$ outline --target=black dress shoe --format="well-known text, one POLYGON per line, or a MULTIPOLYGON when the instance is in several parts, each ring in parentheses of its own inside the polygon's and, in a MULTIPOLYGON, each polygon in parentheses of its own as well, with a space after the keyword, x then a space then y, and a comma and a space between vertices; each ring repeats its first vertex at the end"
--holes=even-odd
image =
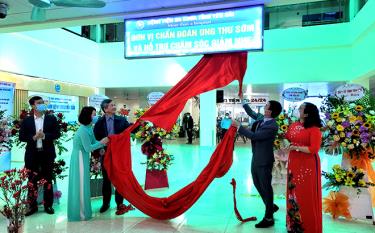
POLYGON ((45 207, 44 209, 47 214, 53 215, 54 213, 54 209, 51 207, 45 207))
POLYGON ((275 204, 273 204, 273 211, 274 213, 278 211, 279 209, 279 207, 275 204))
POLYGON ((111 206, 107 205, 102 205, 102 207, 100 209, 100 213, 102 213, 106 212, 109 208, 111 206))
POLYGON ((31 207, 25 215, 26 216, 30 216, 37 212, 38 210, 38 208, 36 207, 32 208, 31 207))
POLYGON ((262 221, 258 222, 260 223, 255 224, 255 227, 258 228, 266 228, 270 227, 274 225, 274 221, 273 219, 269 220, 268 220, 265 218, 263 218, 262 221))

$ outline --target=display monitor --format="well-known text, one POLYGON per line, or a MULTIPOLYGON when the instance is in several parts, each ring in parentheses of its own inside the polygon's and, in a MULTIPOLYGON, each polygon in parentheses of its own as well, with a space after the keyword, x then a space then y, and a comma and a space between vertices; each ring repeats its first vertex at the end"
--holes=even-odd
POLYGON ((262 50, 263 48, 263 14, 264 8, 262 4, 257 6, 253 6, 189 13, 144 18, 130 19, 125 19, 125 58, 143 58, 150 57, 181 56, 199 54, 204 54, 228 52, 262 50))

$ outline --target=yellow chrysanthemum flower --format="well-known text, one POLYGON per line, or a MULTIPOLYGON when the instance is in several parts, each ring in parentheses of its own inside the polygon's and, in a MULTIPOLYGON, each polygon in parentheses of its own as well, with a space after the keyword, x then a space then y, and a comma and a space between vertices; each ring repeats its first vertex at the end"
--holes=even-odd
POLYGON ((334 119, 336 120, 336 122, 340 123, 338 122, 343 122, 345 120, 342 118, 338 118, 334 119))
POLYGON ((346 147, 347 145, 344 141, 343 143, 342 141, 341 146, 346 147))
POLYGON ((353 116, 349 117, 349 119, 350 123, 354 123, 355 122, 357 118, 354 116, 353 116))
POLYGON ((337 135, 334 135, 333 139, 334 137, 334 141, 339 141, 340 139, 341 138, 337 135))
POLYGON ((355 186, 355 183, 352 179, 348 178, 345 180, 345 186, 350 186, 351 188, 354 184, 355 186))
POLYGON ((339 113, 333 113, 332 116, 333 119, 337 119, 339 117, 339 113))
POLYGON ((364 121, 363 120, 362 116, 358 116, 357 115, 356 120, 360 121, 364 121))
POLYGON ((336 128, 338 131, 344 131, 344 127, 341 125, 337 125, 336 128))
POLYGON ((286 125, 282 125, 281 128, 284 132, 285 131, 288 129, 288 126, 286 125))
POLYGON ((332 167, 334 168, 332 169, 337 170, 341 169, 341 166, 337 164, 332 167))
POLYGON ((274 143, 276 146, 280 145, 281 141, 280 143, 280 140, 275 140, 274 143))
POLYGON ((359 179, 358 184, 360 187, 365 187, 366 186, 366 182, 362 180, 360 180, 359 179))
POLYGON ((357 105, 355 108, 356 111, 362 111, 363 109, 364 108, 360 105, 357 105))
POLYGON ((340 132, 340 136, 341 138, 345 138, 345 133, 344 132, 340 132))
POLYGON ((279 117, 280 120, 284 120, 285 118, 284 114, 280 114, 279 117))

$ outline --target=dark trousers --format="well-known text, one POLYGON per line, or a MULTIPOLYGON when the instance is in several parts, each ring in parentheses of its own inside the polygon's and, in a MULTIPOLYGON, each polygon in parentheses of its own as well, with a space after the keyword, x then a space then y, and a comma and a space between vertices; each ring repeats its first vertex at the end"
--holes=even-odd
POLYGON ((273 218, 273 198, 272 177, 272 171, 273 165, 271 164, 272 165, 260 166, 252 166, 251 169, 252 176, 253 180, 253 182, 261 197, 265 205, 266 209, 265 214, 265 218, 273 218))
MULTIPOLYGON (((103 205, 110 205, 111 198, 112 194, 112 185, 108 177, 108 175, 104 167, 105 166, 102 166, 103 184, 102 189, 103 201, 103 205)), ((118 191, 116 189, 115 194, 115 201, 117 205, 118 206, 122 204, 124 199, 118 191)))
POLYGON ((187 129, 188 143, 192 143, 193 131, 193 129, 187 129))
POLYGON ((52 207, 53 203, 53 194, 52 179, 52 175, 54 159, 48 157, 49 155, 42 151, 38 151, 38 152, 32 155, 25 156, 25 168, 30 170, 29 175, 29 182, 33 184, 28 190, 28 199, 31 208, 37 208, 37 195, 35 195, 38 191, 37 182, 42 179, 48 181, 44 185, 44 198, 43 202, 45 207, 52 207))
POLYGON ((222 140, 223 139, 225 135, 228 130, 229 129, 226 129, 222 128, 221 131, 220 139, 222 140))

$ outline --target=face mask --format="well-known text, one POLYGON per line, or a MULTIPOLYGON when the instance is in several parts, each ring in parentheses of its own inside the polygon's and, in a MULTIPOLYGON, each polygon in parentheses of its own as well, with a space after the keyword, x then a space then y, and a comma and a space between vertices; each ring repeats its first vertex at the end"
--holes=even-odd
POLYGON ((94 116, 93 118, 92 116, 92 124, 96 124, 98 120, 99 117, 98 116, 94 116))
POLYGON ((44 104, 40 104, 36 105, 36 110, 39 112, 45 112, 47 110, 47 106, 44 104))

